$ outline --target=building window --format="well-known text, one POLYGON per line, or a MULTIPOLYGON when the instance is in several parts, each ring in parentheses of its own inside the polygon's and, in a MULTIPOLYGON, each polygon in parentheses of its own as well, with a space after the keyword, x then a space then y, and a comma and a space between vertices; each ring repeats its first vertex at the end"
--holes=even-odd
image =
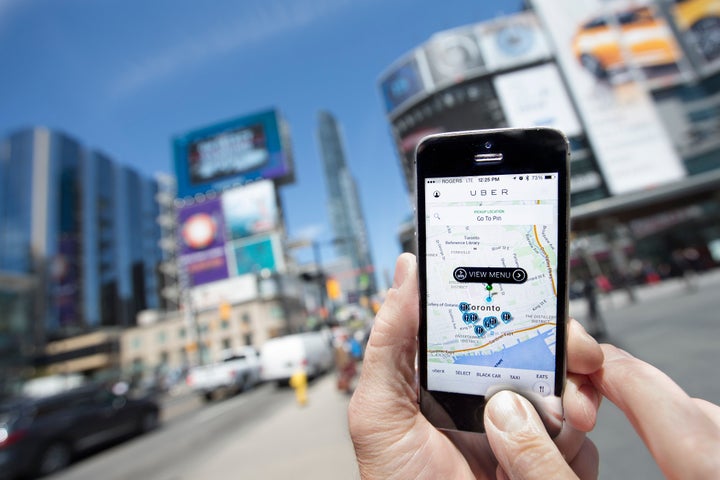
POLYGON ((240 326, 241 335, 242 335, 245 345, 252 345, 253 338, 252 331, 250 323, 251 319, 250 315, 246 312, 241 317, 242 322, 240 326))

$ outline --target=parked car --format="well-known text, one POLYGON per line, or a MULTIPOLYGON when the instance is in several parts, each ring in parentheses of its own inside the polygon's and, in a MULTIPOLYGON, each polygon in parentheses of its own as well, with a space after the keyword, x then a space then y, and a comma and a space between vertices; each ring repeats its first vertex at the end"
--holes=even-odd
POLYGON ((194 391, 202 396, 206 401, 210 401, 221 396, 228 396, 253 388, 260 380, 260 363, 257 350, 252 347, 248 346, 224 352, 222 361, 206 365, 202 365, 191 368, 187 377, 187 383, 194 391))
POLYGON ((11 399, 0 403, 0 478, 33 477, 43 476, 59 471, 71 463, 78 454, 154 429, 159 425, 160 407, 153 398, 134 398, 125 392, 119 394, 104 386, 86 385, 69 391, 43 398, 24 397, 11 399))
POLYGON ((261 377, 263 381, 273 381, 281 385, 287 384, 291 376, 300 369, 304 369, 309 378, 314 378, 332 369, 334 362, 333 351, 329 335, 323 332, 310 332, 306 333, 295 334, 274 338, 265 342, 261 349, 261 377))

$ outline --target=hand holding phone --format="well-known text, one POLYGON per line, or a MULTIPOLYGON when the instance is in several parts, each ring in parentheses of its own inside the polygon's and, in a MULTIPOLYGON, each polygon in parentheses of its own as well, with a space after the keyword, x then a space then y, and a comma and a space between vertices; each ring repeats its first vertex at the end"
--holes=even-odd
POLYGON ((419 358, 419 401, 423 414, 438 428, 483 433, 484 406, 488 398, 500 390, 514 390, 532 402, 552 437, 561 431, 563 416, 561 398, 565 382, 565 356, 567 304, 568 184, 568 145, 565 136, 555 129, 533 128, 460 132, 427 136, 418 146, 416 160, 417 225, 420 304, 419 358))
MULTIPOLYGON (((525 469, 525 478, 565 478, 546 472, 550 469, 569 465, 579 478, 593 478, 597 476, 598 458, 591 441, 583 434, 593 428, 599 406, 599 395, 592 387, 587 376, 601 368, 603 356, 600 347, 578 322, 571 320, 567 326, 569 375, 565 390, 565 417, 564 428, 559 436, 551 440, 537 419, 521 422, 522 431, 499 436, 490 427, 487 435, 438 430, 420 412, 417 400, 416 354, 419 319, 418 271, 415 256, 405 253, 398 258, 393 283, 377 316, 366 349, 361 376, 348 409, 349 428, 362 478, 495 478, 498 461, 517 458, 521 452, 524 459, 544 459, 540 461, 514 462, 516 467, 525 469), (503 452, 494 454, 488 442, 494 440, 503 446, 503 452)), ((505 395, 497 395, 490 402, 490 412, 505 395)))

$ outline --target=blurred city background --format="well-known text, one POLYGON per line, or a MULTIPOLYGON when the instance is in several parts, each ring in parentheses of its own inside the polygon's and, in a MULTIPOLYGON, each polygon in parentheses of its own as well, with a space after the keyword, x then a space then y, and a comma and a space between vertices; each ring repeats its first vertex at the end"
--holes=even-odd
MULTIPOLYGON (((429 133, 480 128, 550 126, 564 130, 571 144, 571 312, 592 332, 662 367, 691 394, 720 402, 714 373, 718 274, 720 251, 720 0, 542 0, 451 3, 305 0, 286 2, 118 2, 1 0, 0 17, 0 291, 0 477, 20 472, 34 475, 64 469, 63 478, 348 478, 358 477, 344 414, 373 317, 391 281, 395 257, 402 251, 414 252, 413 156, 418 140, 429 133), (293 376, 301 367, 311 378, 293 376)), ((611 405, 604 404, 594 439, 600 448, 602 478, 659 476, 647 452, 611 405)))

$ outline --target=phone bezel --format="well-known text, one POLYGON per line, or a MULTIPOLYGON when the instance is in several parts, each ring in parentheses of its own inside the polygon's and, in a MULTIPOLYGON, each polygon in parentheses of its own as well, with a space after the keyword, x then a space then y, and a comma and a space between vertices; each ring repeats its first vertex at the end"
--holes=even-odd
POLYGON ((558 172, 558 287, 556 345, 556 372, 553 396, 561 398, 566 378, 566 329, 568 310, 569 174, 569 148, 567 139, 561 131, 549 128, 531 128, 527 129, 499 129, 448 133, 432 135, 423 139, 417 147, 415 159, 416 227, 420 305, 420 330, 418 338, 419 400, 424 414, 439 428, 484 432, 483 417, 485 396, 427 390, 427 301, 425 226, 425 179, 431 178, 453 177, 517 173, 524 174, 558 172), (502 153, 502 161, 476 161, 477 154, 502 153), (492 146, 488 149, 485 142, 490 142, 492 146))

